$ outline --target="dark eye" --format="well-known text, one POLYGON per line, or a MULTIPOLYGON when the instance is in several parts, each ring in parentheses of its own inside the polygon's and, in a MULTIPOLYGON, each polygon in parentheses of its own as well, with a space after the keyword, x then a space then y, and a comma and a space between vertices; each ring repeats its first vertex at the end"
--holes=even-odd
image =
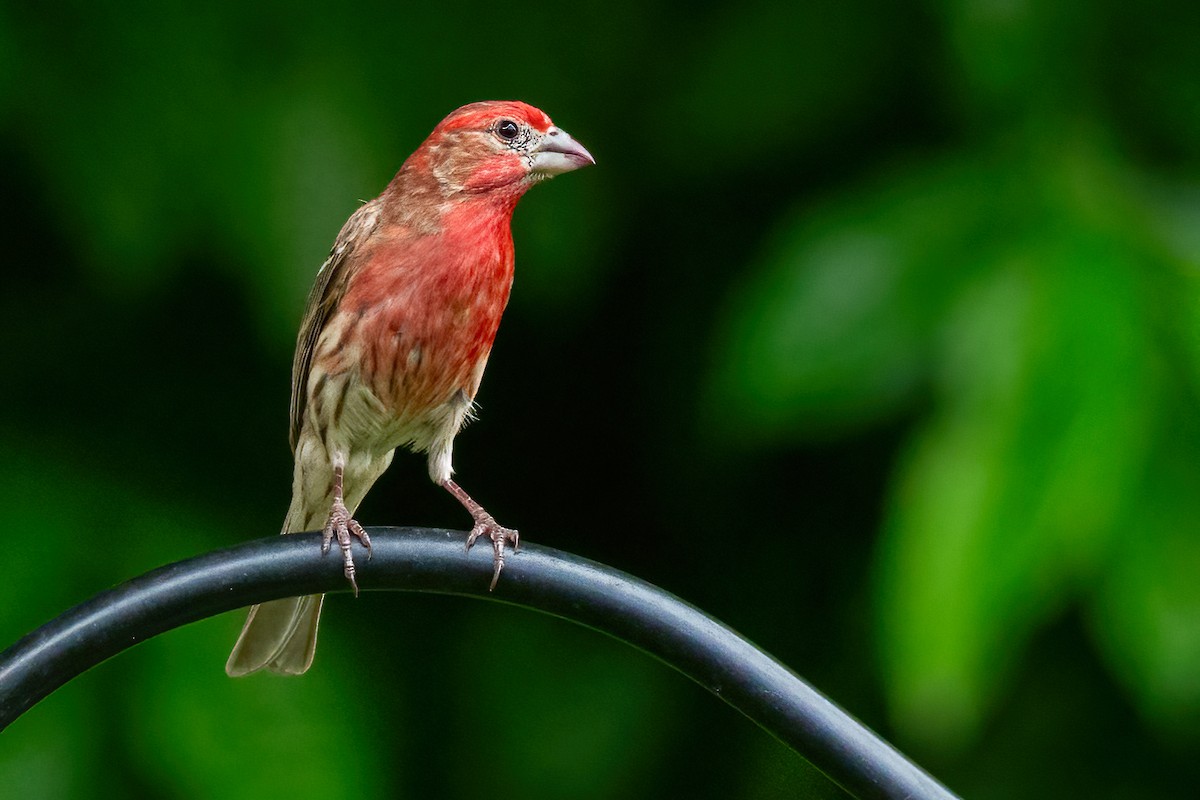
POLYGON ((504 119, 499 122, 496 127, 497 134, 503 139, 507 141, 511 141, 517 137, 519 130, 518 126, 513 120, 504 119))

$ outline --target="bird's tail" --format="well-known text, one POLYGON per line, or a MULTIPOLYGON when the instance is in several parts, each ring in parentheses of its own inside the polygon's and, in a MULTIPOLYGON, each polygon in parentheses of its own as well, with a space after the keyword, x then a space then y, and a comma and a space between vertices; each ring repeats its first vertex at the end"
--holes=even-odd
POLYGON ((226 673, 233 677, 240 677, 265 668, 281 674, 298 675, 308 670, 314 657, 319 618, 324 595, 310 595, 304 597, 275 600, 253 606, 226 665, 226 673))
MULTIPOLYGON (((264 669, 281 674, 298 675, 308 671, 314 657, 318 626, 324 594, 270 601, 251 607, 246 621, 226 665, 226 673, 232 677, 240 677, 264 669)), ((328 507, 309 513, 305 503, 303 486, 295 486, 292 503, 285 521, 283 533, 299 532, 319 527, 328 507)))

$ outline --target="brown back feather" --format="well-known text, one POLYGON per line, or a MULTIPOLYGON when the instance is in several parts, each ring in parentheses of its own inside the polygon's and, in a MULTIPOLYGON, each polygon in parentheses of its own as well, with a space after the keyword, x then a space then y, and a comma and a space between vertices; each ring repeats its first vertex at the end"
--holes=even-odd
POLYGON ((292 390, 290 408, 290 442, 294 454, 300 437, 307 400, 307 388, 314 350, 323 329, 344 296, 351 272, 349 265, 355 261, 352 257, 356 250, 370 235, 378 225, 381 198, 376 198, 360 207, 346 222, 335 241, 329 256, 321 268, 308 298, 305 312, 298 336, 292 371, 292 390))

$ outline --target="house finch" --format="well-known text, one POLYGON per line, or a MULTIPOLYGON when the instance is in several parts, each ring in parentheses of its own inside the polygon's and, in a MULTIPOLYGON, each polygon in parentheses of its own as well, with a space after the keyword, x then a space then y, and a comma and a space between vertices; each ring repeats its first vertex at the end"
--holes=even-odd
MULTIPOLYGON (((520 102, 482 102, 461 107, 444 119, 404 164, 380 196, 360 207, 343 226, 309 296, 293 362, 290 438, 294 454, 293 495, 282 533, 323 529, 323 554, 335 538, 343 556, 345 576, 358 593, 350 542, 356 537, 370 550, 369 537, 352 515, 372 484, 387 468, 397 446, 428 454, 429 477, 461 502, 475 521, 466 545, 487 537, 494 547, 493 589, 503 567, 505 543, 519 544, 517 531, 503 527, 451 479, 453 438, 469 416, 512 284, 514 257, 510 221, 519 198, 538 181, 594 163, 590 154, 540 110, 520 102)), ((230 676, 241 676, 264 668, 284 674, 303 674, 312 662, 323 595, 271 601, 253 607, 225 668, 230 676)))

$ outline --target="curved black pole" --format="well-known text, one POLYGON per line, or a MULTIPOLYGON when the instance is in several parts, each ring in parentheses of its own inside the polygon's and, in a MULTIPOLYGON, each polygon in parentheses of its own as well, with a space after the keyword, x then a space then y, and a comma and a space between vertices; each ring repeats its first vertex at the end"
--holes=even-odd
MULTIPOLYGON (((389 589, 473 596, 525 606, 598 629, 647 652, 701 684, 798 752, 857 798, 900 798, 941 800, 955 795, 773 658, 718 621, 660 589, 614 569, 553 549, 528 544, 509 558, 495 593, 487 592, 492 566, 490 548, 477 547, 467 555, 462 532, 426 529, 369 528, 375 554, 369 562, 364 551, 356 560, 362 590, 389 589)), ((42 626, 0 654, 0 729, 75 676, 143 640, 179 626, 246 605, 287 596, 347 590, 339 558, 318 555, 319 534, 298 534, 257 540, 162 567, 101 594, 42 626)), ((215 653, 212 668, 219 669, 224 653, 215 653)))

